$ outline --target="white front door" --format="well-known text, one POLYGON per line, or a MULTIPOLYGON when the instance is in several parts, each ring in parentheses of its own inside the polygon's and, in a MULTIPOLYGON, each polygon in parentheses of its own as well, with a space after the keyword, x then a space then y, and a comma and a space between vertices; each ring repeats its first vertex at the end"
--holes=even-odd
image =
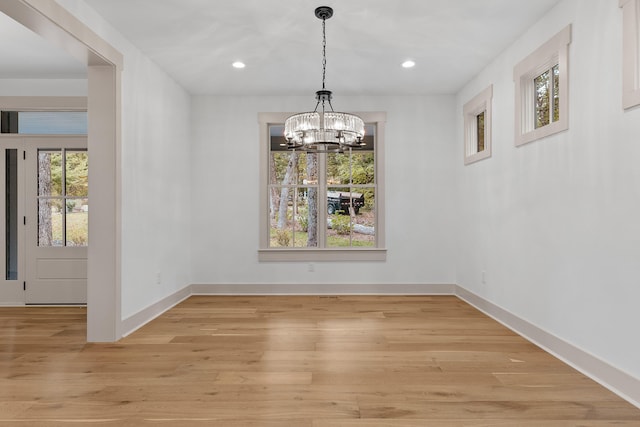
POLYGON ((26 304, 86 304, 88 225, 89 206, 88 189, 88 158, 86 137, 48 137, 24 138, 25 194, 24 198, 25 254, 25 280, 24 287, 26 304))

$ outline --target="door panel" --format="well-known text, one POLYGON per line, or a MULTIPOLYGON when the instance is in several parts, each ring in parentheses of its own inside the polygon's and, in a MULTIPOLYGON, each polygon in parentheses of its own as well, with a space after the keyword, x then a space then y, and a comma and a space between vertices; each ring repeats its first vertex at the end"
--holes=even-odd
POLYGON ((87 259, 49 259, 37 258, 36 273, 38 279, 86 279, 87 275, 87 259))
POLYGON ((26 185, 25 210, 26 214, 26 287, 25 298, 27 304, 86 304, 87 253, 88 237, 88 160, 85 137, 60 137, 58 138, 37 139, 27 144, 25 181, 26 185))

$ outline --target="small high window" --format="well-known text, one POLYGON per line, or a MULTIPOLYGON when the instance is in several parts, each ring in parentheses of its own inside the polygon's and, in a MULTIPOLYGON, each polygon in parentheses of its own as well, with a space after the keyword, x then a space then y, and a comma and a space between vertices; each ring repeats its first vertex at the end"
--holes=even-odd
POLYGON ((569 80, 568 69, 568 47, 571 41, 571 25, 569 25, 514 67, 515 95, 515 145, 521 145, 568 129, 568 84, 569 80))
POLYGON ((465 164, 469 164, 489 157, 491 156, 491 117, 492 93, 493 87, 492 84, 464 105, 463 110, 465 135, 464 133, 465 164))

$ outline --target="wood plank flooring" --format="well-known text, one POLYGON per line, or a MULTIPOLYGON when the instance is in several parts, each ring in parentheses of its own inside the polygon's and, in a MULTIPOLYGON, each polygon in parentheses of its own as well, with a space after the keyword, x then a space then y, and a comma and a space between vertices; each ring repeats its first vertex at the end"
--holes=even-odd
POLYGON ((531 426, 640 426, 640 410, 453 296, 233 297, 193 296, 131 335, 114 344, 86 344, 85 309, 76 307, 0 308, 0 425, 25 426, 91 425, 96 426, 138 426, 142 425, 252 427, 404 427, 441 426, 446 427, 531 426))

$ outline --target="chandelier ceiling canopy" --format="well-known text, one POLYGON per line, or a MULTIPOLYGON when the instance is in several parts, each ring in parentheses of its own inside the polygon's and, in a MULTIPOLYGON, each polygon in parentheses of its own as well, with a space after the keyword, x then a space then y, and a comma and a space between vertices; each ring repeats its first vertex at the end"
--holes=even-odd
POLYGON ((317 102, 314 111, 294 114, 286 119, 285 124, 284 136, 287 142, 286 147, 292 150, 300 149, 309 152, 341 152, 354 148, 360 148, 365 145, 364 140, 364 123, 361 118, 353 114, 334 111, 331 102, 333 93, 325 88, 326 72, 326 20, 333 16, 333 8, 326 6, 322 6, 315 9, 315 16, 322 21, 322 89, 316 92, 316 98, 317 102), (327 104, 330 110, 325 110, 327 104))

